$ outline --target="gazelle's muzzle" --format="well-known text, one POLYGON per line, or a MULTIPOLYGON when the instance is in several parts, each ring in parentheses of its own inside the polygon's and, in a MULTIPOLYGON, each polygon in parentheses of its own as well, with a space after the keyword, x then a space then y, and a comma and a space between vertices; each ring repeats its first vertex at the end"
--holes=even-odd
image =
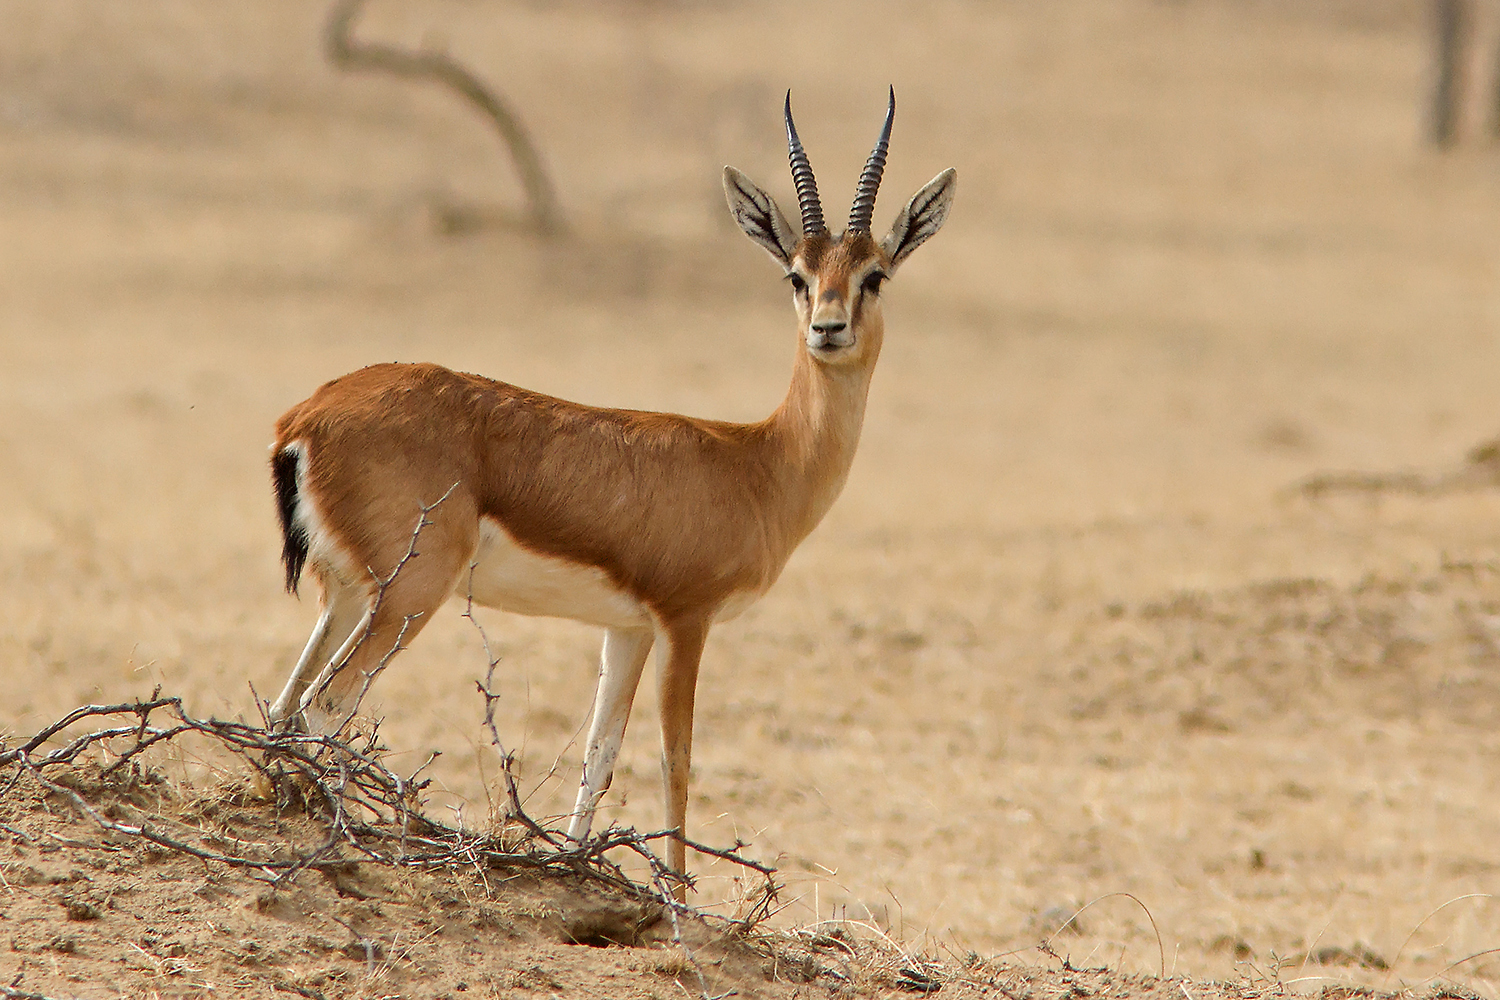
POLYGON ((816 351, 830 351, 849 347, 855 343, 855 335, 849 324, 848 312, 842 301, 823 301, 818 304, 812 315, 807 334, 806 341, 809 348, 816 351))

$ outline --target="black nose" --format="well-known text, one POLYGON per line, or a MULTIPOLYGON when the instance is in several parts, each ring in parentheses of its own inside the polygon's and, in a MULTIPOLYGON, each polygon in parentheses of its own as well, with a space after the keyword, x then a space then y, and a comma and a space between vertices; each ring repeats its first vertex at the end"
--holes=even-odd
POLYGON ((840 332, 846 328, 847 323, 843 321, 837 321, 833 322, 825 322, 813 324, 813 329, 826 335, 831 335, 840 332))

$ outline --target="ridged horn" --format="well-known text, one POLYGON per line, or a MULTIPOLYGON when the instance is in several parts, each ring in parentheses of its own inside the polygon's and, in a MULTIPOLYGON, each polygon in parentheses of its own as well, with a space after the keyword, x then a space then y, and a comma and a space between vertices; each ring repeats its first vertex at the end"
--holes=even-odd
POLYGON ((848 228, 852 232, 870 233, 874 207, 885 164, 895 108, 894 86, 890 90, 888 109, 881 133, 863 169, 851 211, 848 228))
POLYGON ((784 111, 791 170, 798 196, 804 236, 813 236, 827 232, 815 178, 807 156, 802 146, 793 121, 790 105, 790 91, 788 89, 784 111))

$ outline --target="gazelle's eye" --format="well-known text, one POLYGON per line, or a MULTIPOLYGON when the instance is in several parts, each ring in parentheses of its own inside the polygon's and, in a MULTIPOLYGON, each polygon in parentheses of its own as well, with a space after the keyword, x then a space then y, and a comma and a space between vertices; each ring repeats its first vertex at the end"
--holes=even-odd
POLYGON ((808 287, 806 282, 798 273, 792 272, 787 276, 794 290, 794 294, 801 295, 806 293, 808 287))
POLYGON ((866 276, 861 286, 862 291, 871 294, 877 294, 880 292, 882 283, 888 279, 887 275, 879 271, 875 271, 866 276))

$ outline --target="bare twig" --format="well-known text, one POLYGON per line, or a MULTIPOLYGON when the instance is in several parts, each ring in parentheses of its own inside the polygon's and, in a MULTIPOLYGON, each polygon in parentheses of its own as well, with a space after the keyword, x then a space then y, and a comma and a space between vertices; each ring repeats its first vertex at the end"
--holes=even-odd
POLYGON ((330 10, 323 35, 325 54, 334 65, 346 70, 382 72, 403 78, 435 82, 454 93, 491 122, 508 148, 527 195, 531 215, 536 228, 545 235, 559 232, 562 226, 554 189, 528 132, 506 102, 474 74, 444 52, 429 50, 413 52, 382 44, 359 41, 353 37, 353 24, 367 0, 337 0, 330 10))
MULTIPOLYGON (((612 826, 578 843, 527 815, 517 788, 513 757, 500 740, 494 717, 498 696, 493 687, 498 660, 480 627, 488 663, 484 682, 477 685, 485 700, 485 723, 500 754, 510 818, 526 832, 522 839, 473 834, 457 824, 449 826, 421 815, 419 797, 430 781, 419 776, 437 755, 430 755, 412 774, 402 777, 385 767, 378 723, 362 733, 342 735, 352 713, 330 734, 314 734, 189 715, 178 697, 162 697, 159 687, 149 699, 110 705, 82 705, 12 749, 0 750, 0 780, 7 795, 23 778, 70 803, 80 815, 117 838, 132 838, 211 863, 239 869, 277 886, 308 869, 339 870, 354 861, 417 869, 507 869, 588 878, 664 908, 673 925, 673 937, 696 970, 702 996, 709 997, 703 970, 683 940, 681 917, 708 918, 675 897, 692 879, 671 870, 652 848, 656 841, 672 838, 701 853, 759 873, 765 882, 759 899, 733 927, 744 931, 769 915, 778 890, 773 868, 742 856, 743 842, 724 850, 685 839, 677 829, 646 833, 612 826), (191 735, 238 756, 257 776, 253 785, 283 808, 297 801, 324 830, 309 843, 263 843, 225 836, 157 816, 132 823, 90 802, 79 785, 48 774, 89 754, 114 761, 95 772, 100 783, 129 786, 141 777, 149 756, 191 735), (645 885, 631 880, 609 854, 626 849, 645 863, 649 876, 645 885), (99 727, 77 735, 69 732, 86 724, 99 727), (43 751, 55 739, 63 745, 43 751)), ((432 512, 452 494, 453 487, 422 509, 404 554, 385 577, 371 571, 376 589, 363 631, 340 660, 327 666, 310 690, 320 693, 349 662, 350 653, 375 633, 374 618, 388 589, 414 556, 432 512)), ((407 616, 391 650, 363 676, 364 691, 400 648, 415 616, 407 616)), ((28 996, 13 986, 6 996, 28 996)), ((465 615, 474 621, 471 602, 465 615)))
MULTIPOLYGON (((409 537, 408 546, 389 573, 383 577, 372 567, 366 568, 376 587, 374 598, 364 615, 361 633, 339 660, 326 666, 313 681, 301 698, 301 708, 304 712, 318 695, 324 693, 341 672, 345 670, 357 651, 373 638, 379 616, 390 588, 410 561, 419 555, 417 547, 423 531, 434 524, 429 516, 453 494, 460 484, 455 482, 431 504, 420 505, 418 518, 409 537)), ((422 616, 419 612, 405 616, 391 648, 384 653, 376 665, 363 673, 360 690, 351 700, 344 716, 329 732, 340 733, 353 719, 360 704, 377 677, 384 671, 394 657, 406 648, 405 640, 415 621, 422 616)))
POLYGON ((18 973, 9 985, 0 984, 0 998, 7 1000, 54 1000, 46 995, 24 990, 19 987, 25 973, 18 973))
POLYGON ((514 772, 515 755, 506 748, 499 735, 493 714, 500 697, 494 689, 494 675, 499 659, 493 652, 484 628, 474 615, 472 585, 476 564, 469 566, 469 581, 464 615, 479 633, 487 661, 485 681, 476 685, 485 702, 484 724, 491 736, 491 741, 500 756, 501 774, 505 787, 509 818, 521 824, 532 836, 540 838, 555 847, 562 846, 553 833, 544 829, 527 814, 520 796, 514 772))
MULTIPOLYGON (((81 706, 68 713, 61 719, 43 729, 14 750, 0 753, 0 767, 9 764, 22 756, 29 754, 63 730, 86 718, 130 712, 150 711, 171 704, 179 703, 179 698, 158 698, 145 702, 125 703, 109 706, 89 705, 81 706)), ((80 746, 65 756, 60 756, 64 751, 55 751, 52 756, 57 758, 56 762, 70 760, 85 747, 80 746)))
MULTIPOLYGON (((475 866, 587 877, 683 914, 703 915, 674 900, 671 889, 679 878, 651 848, 659 839, 680 838, 675 830, 644 833, 613 826, 577 845, 528 816, 519 802, 510 759, 504 760, 510 809, 528 835, 520 844, 442 824, 419 813, 419 797, 429 781, 418 776, 432 762, 430 756, 410 775, 401 777, 384 766, 377 727, 357 739, 269 730, 241 722, 196 718, 186 713, 179 698, 157 696, 145 701, 80 707, 41 732, 57 736, 70 726, 90 722, 101 727, 72 738, 53 752, 41 753, 45 739, 30 738, 5 755, 0 765, 16 768, 9 785, 27 776, 48 793, 62 798, 101 830, 242 871, 279 885, 307 869, 339 870, 353 859, 393 867, 425 869, 475 866), (48 775, 91 752, 136 761, 189 735, 204 738, 241 758, 268 782, 275 799, 283 805, 298 800, 327 827, 311 845, 235 843, 233 852, 220 849, 224 840, 170 820, 130 821, 108 817, 77 789, 48 775), (607 855, 622 848, 643 859, 652 875, 648 885, 633 883, 607 855), (163 725, 153 721, 161 712, 170 717, 163 725), (129 724, 109 724, 125 716, 129 724)), ((696 851, 753 870, 769 880, 776 870, 737 853, 743 844, 727 850, 683 840, 696 851)), ((139 772, 99 769, 103 781, 132 781, 139 772)))
POLYGON ((1484 893, 1468 893, 1448 900, 1429 912, 1413 926, 1411 930, 1396 951, 1394 957, 1387 966, 1387 972, 1381 983, 1381 989, 1384 990, 1407 946, 1425 923, 1449 906, 1465 900, 1474 899, 1490 899, 1494 898, 1492 894, 1484 893))
POLYGON ((1116 897, 1122 897, 1133 901, 1145 914, 1152 927, 1158 945, 1159 957, 1159 976, 1164 979, 1166 975, 1163 939, 1150 910, 1140 899, 1130 892, 1118 891, 1102 895, 1090 901, 1076 911, 1046 939, 1041 949, 1044 954, 1053 955, 1050 945, 1065 928, 1072 924, 1088 909, 1105 900, 1116 897))

